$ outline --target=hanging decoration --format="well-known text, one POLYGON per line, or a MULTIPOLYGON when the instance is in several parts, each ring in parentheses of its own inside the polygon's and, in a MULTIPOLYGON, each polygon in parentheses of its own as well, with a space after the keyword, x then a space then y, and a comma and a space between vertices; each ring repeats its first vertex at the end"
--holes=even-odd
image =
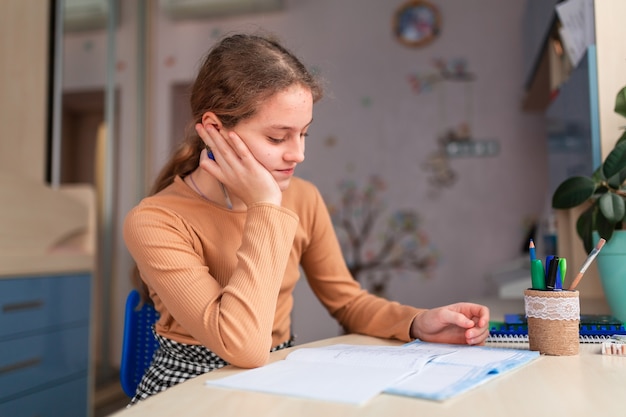
POLYGON ((446 187, 451 187, 456 181, 458 176, 451 166, 450 158, 458 157, 495 156, 499 151, 499 143, 494 140, 475 140, 472 135, 473 103, 473 83, 476 77, 469 71, 469 67, 465 58, 444 59, 440 58, 435 60, 433 65, 435 70, 422 74, 409 74, 408 79, 411 90, 416 94, 430 93, 436 89, 438 90, 440 121, 439 134, 436 139, 437 145, 437 150, 429 155, 423 166, 430 173, 429 182, 435 190, 446 187), (446 82, 463 83, 465 87, 463 91, 463 98, 465 102, 462 120, 451 126, 448 120, 448 106, 445 86, 446 82))
POLYGON ((372 176, 366 184, 359 186, 353 181, 345 180, 340 183, 341 198, 339 204, 329 205, 329 210, 349 269, 353 277, 373 293, 382 296, 386 296, 387 286, 394 273, 401 271, 405 273, 412 271, 419 276, 428 277, 438 263, 438 255, 425 232, 421 228, 421 216, 414 210, 397 210, 389 215, 385 224, 379 224, 385 208, 380 195, 386 188, 385 182, 379 176, 372 176))
POLYGON ((441 30, 441 19, 439 11, 434 5, 427 1, 423 0, 411 0, 399 7, 394 15, 393 24, 394 35, 399 42, 408 47, 422 47, 427 45, 434 41, 439 35, 441 30))

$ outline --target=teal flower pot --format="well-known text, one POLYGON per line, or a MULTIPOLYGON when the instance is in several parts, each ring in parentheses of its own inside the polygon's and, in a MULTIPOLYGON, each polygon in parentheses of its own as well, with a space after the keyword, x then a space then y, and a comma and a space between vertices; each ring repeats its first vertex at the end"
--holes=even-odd
MULTIPOLYGON (((612 315, 626 324, 626 231, 615 231, 611 239, 604 246, 598 255, 596 260, 600 278, 606 299, 611 310, 612 315)), ((594 244, 599 240, 598 234, 594 231, 594 244)))

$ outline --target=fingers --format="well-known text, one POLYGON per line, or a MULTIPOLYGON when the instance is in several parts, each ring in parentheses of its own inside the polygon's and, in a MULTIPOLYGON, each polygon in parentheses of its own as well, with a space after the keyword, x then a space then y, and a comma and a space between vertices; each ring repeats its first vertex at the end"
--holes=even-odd
POLYGON ((236 132, 224 128, 218 129, 210 123, 203 125, 199 123, 195 126, 199 136, 211 149, 215 159, 210 161, 206 151, 202 152, 200 158, 200 167, 213 176, 226 187, 231 195, 236 197, 248 206, 256 202, 268 202, 273 204, 280 205, 282 200, 282 192, 271 172, 256 158, 245 142, 236 132))
POLYGON ((205 145, 211 149, 213 158, 209 158, 208 149, 203 149, 200 154, 199 166, 220 181, 223 181, 223 177, 221 171, 215 158, 215 153, 218 153, 218 159, 222 159, 218 152, 213 152, 216 147, 210 132, 198 123, 195 127, 198 134, 205 145))
POLYGON ((465 329, 462 333, 466 344, 473 345, 484 344, 489 334, 489 329, 488 325, 489 319, 489 311, 487 307, 470 303, 460 303, 449 306, 444 310, 443 319, 451 325, 457 326, 460 330, 465 329))
POLYGON ((477 327, 466 331, 465 333, 466 343, 470 345, 484 344, 486 340, 489 335, 489 327, 477 327))
POLYGON ((486 307, 469 303, 459 303, 428 310, 417 316, 414 320, 411 326, 411 336, 425 341, 445 343, 477 345, 484 344, 489 334, 488 319, 489 321, 489 312, 486 307))
POLYGON ((229 141, 228 142, 229 147, 234 151, 234 155, 236 155, 238 159, 243 159, 252 155, 249 149, 246 144, 241 138, 235 131, 228 131, 228 137, 229 141))
POLYGON ((214 125, 208 124, 206 126, 198 122, 195 126, 196 131, 202 140, 212 151, 214 158, 216 153, 221 157, 224 153, 228 145, 225 140, 220 131, 216 129, 214 125))
POLYGON ((488 327, 489 323, 490 317, 489 309, 485 306, 473 304, 471 306, 473 315, 478 318, 477 325, 482 328, 484 327, 488 327))
MULTIPOLYGON (((199 165, 222 182, 226 181, 226 176, 232 176, 237 169, 237 165, 239 158, 237 154, 225 136, 225 130, 218 130, 215 125, 197 123, 195 126, 197 132, 203 142, 210 150, 210 155, 208 150, 203 150, 200 155, 200 160, 199 165)), ((242 142, 240 138, 236 137, 240 142, 242 142)))
POLYGON ((468 303, 463 303, 461 306, 460 312, 468 317, 472 323, 472 326, 466 328, 465 335, 466 343, 470 345, 475 345, 484 344, 489 334, 489 311, 487 307, 480 305, 468 303))
POLYGON ((205 149, 201 151, 199 165, 202 166, 207 167, 207 168, 212 166, 213 165, 217 165, 216 161, 215 161, 214 157, 209 157, 208 149, 205 149))
POLYGON ((212 151, 215 161, 219 166, 221 161, 225 161, 230 167, 238 164, 244 160, 250 161, 252 155, 246 144, 235 131, 223 129, 218 129, 215 125, 209 124, 203 125, 199 123, 196 126, 196 130, 203 141, 212 151))
POLYGON ((454 308, 449 308, 443 307, 441 310, 441 320, 443 325, 453 325, 464 329, 468 329, 474 327, 475 323, 471 319, 467 317, 461 312, 454 308))
POLYGON ((458 303, 450 306, 450 308, 460 313, 469 319, 473 321, 474 325, 480 327, 484 327, 488 325, 489 319, 489 309, 485 306, 477 304, 471 303, 458 303))

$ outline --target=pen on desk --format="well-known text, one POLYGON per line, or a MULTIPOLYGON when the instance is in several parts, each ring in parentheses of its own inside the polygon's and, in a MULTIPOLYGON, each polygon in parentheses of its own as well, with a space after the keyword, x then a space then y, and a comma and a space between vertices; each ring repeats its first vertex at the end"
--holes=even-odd
POLYGON ((536 258, 536 250, 535 245, 533 239, 530 239, 529 248, 529 253, 531 264, 536 258))
POLYGON ((583 264, 579 272, 568 289, 573 291, 579 283, 583 276, 585 272, 590 265, 598 254, 606 242, 602 237, 598 242, 596 246, 589 254, 587 258, 583 264))

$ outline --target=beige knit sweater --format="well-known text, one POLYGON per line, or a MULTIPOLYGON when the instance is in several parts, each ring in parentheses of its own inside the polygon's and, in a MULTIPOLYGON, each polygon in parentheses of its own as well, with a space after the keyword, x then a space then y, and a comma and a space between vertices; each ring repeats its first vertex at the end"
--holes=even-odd
POLYGON ((202 199, 178 176, 171 185, 156 195, 146 198, 127 215, 124 226, 124 238, 160 315, 156 330, 159 334, 179 342, 190 344, 202 344, 228 362, 241 367, 256 367, 266 363, 271 348, 290 338, 290 315, 293 304, 292 294, 302 268, 312 290, 329 312, 347 331, 408 341, 411 321, 421 310, 382 299, 369 294, 351 277, 347 269, 326 207, 318 190, 312 183, 294 177, 289 187, 283 194, 282 206, 261 203, 250 206, 247 211, 232 211, 202 199))

